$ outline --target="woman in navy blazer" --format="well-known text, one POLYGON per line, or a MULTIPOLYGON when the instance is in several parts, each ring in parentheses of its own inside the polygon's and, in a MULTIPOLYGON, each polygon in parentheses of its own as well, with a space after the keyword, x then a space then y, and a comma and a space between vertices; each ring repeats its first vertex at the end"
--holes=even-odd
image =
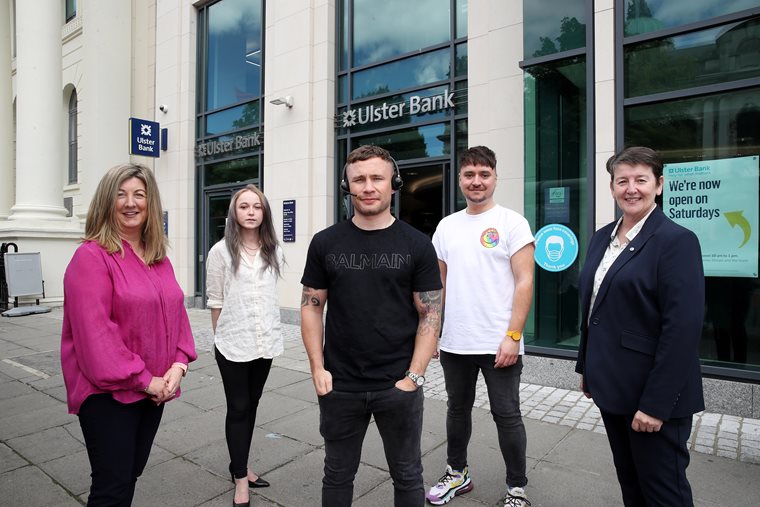
POLYGON ((592 237, 580 279, 580 291, 582 314, 581 339, 576 371, 581 374, 581 389, 600 409, 611 448, 625 506, 693 506, 691 490, 685 472, 689 462, 687 443, 691 430, 693 414, 704 409, 702 382, 698 352, 704 315, 704 279, 700 246, 694 233, 670 220, 654 202, 663 189, 662 161, 653 149, 633 146, 610 158, 607 163, 612 194, 624 216, 599 230, 592 237))

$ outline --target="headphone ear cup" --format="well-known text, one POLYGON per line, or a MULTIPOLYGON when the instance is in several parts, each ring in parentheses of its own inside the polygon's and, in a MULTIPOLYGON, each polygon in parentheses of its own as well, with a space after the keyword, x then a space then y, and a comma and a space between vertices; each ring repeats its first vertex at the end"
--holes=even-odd
POLYGON ((400 175, 401 174, 395 174, 392 180, 392 189, 395 190, 399 190, 403 185, 403 181, 400 175))
POLYGON ((345 179, 341 179, 340 184, 340 189, 345 192, 348 193, 350 193, 350 189, 348 183, 345 179))

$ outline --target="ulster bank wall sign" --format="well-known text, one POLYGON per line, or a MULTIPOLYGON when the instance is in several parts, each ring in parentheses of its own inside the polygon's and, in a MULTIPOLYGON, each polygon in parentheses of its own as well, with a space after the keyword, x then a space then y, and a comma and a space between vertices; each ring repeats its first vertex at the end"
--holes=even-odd
POLYGON ((196 147, 195 154, 197 158, 203 158, 223 155, 242 150, 258 149, 263 143, 263 134, 258 131, 240 135, 203 142, 198 143, 196 147))
POLYGON ((437 112, 455 108, 453 100, 454 93, 447 89, 443 94, 427 97, 412 95, 404 102, 373 104, 352 109, 340 113, 336 119, 337 128, 350 128, 359 125, 363 125, 420 114, 437 112))

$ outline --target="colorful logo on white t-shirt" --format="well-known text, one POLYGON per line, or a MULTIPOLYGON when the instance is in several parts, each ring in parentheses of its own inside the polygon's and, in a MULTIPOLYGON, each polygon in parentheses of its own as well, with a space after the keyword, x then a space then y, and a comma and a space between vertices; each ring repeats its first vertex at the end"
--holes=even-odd
POLYGON ((488 228, 481 234, 480 241, 482 245, 487 248, 493 248, 497 246, 499 242, 499 234, 497 229, 493 228, 488 228))

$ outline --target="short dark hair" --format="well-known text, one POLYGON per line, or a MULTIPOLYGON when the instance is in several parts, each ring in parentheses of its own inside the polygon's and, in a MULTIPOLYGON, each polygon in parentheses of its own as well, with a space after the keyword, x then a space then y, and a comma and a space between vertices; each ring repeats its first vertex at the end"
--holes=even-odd
POLYGON ((609 158, 606 164, 606 168, 612 179, 614 178, 614 170, 621 164, 627 164, 632 166, 639 165, 643 165, 651 168, 655 178, 659 180, 663 173, 663 161, 656 151, 648 147, 638 146, 625 148, 625 149, 609 158))
POLYGON ((485 146, 476 146, 467 149, 460 154, 459 161, 459 169, 461 170, 462 167, 470 165, 475 166, 484 166, 489 167, 495 170, 497 162, 495 153, 489 148, 485 146))
POLYGON ((374 158, 379 158, 388 162, 393 168, 394 164, 393 159, 389 152, 383 148, 375 145, 364 145, 355 149, 349 153, 344 169, 345 170, 350 164, 361 161, 365 161, 374 158))

